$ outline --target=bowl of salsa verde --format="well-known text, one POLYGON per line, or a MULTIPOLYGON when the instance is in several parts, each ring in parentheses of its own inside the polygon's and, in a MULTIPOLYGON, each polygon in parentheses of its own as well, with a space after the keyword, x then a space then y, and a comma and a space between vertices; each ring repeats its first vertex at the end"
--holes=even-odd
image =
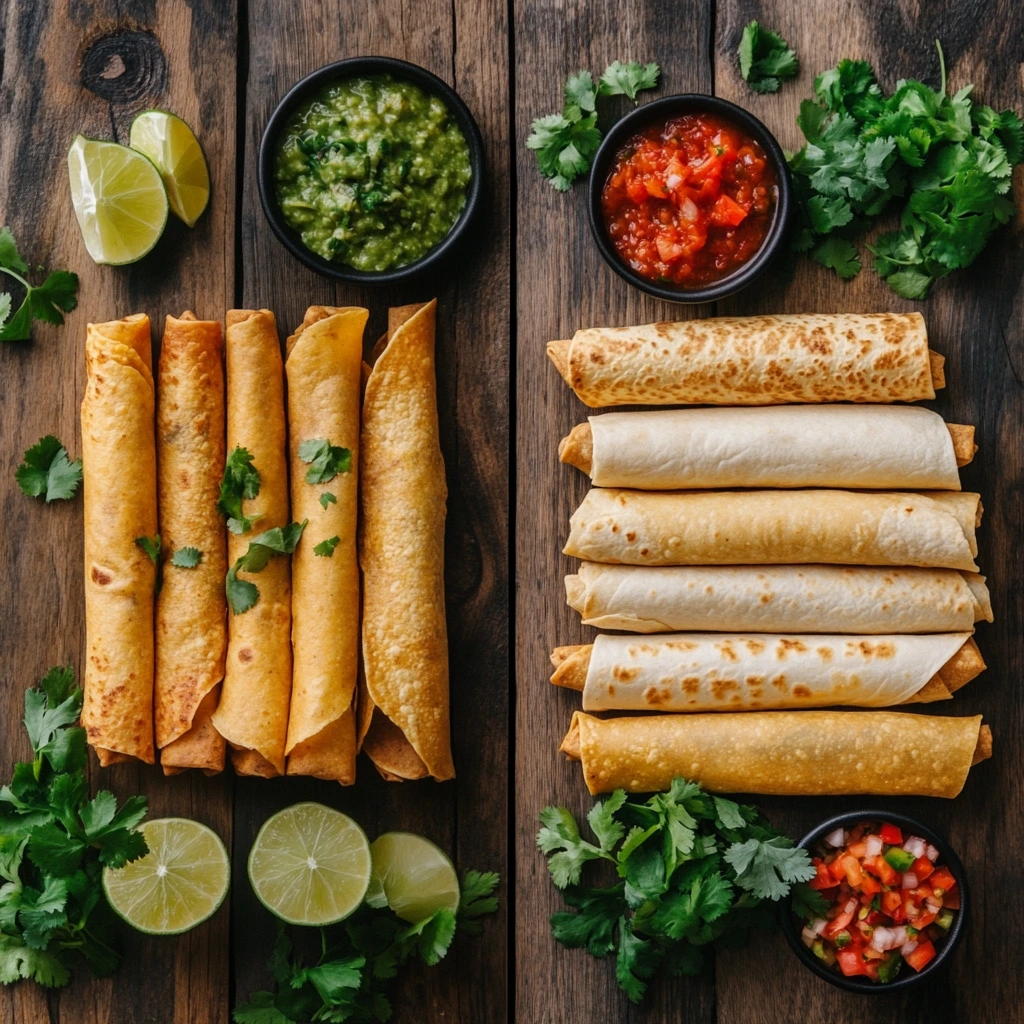
POLYGON ((590 220, 593 235, 605 259, 620 276, 645 292, 673 302, 694 303, 718 300, 745 287, 765 269, 784 243, 791 201, 789 180, 783 152, 767 128, 747 111, 718 97, 689 94, 667 97, 639 107, 613 126, 596 155, 589 182, 590 220))
POLYGON ((870 810, 840 816, 824 822, 798 844, 810 852, 816 875, 807 883, 810 893, 783 910, 782 927, 790 946, 814 973, 835 985, 851 991, 884 992, 915 986, 946 963, 962 937, 967 909, 966 877, 960 859, 942 838, 923 824, 896 813, 870 810))
POLYGON ((464 102, 444 82, 420 66, 390 57, 356 57, 330 64, 308 75, 288 92, 269 120, 260 145, 258 183, 262 207, 275 234, 296 258, 322 275, 359 284, 388 284, 408 278, 441 261, 462 237, 478 206, 483 168, 483 146, 478 127, 464 102))

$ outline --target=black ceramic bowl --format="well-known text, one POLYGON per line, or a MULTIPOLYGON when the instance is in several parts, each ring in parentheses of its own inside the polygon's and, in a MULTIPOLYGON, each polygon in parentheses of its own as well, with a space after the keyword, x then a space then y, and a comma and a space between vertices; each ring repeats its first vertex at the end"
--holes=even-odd
POLYGON ((268 121, 260 145, 257 176, 261 204, 272 229, 283 244, 299 261, 323 276, 361 285, 382 285, 404 281, 441 262, 453 249, 464 235, 479 206, 484 168, 484 149, 479 129, 467 106, 447 84, 425 69, 415 64, 394 58, 368 56, 350 58, 326 65, 302 79, 281 100, 268 121), (326 260, 307 248, 296 231, 287 224, 278 207, 274 184, 274 166, 276 146, 290 116, 295 110, 323 88, 341 79, 374 74, 391 74, 394 78, 409 81, 442 99, 459 125, 468 145, 472 172, 463 209, 446 237, 432 249, 413 263, 380 272, 361 271, 347 265, 326 260))
POLYGON ((918 821, 901 814, 873 809, 835 816, 822 823, 804 837, 798 846, 811 849, 836 828, 850 829, 858 823, 866 821, 888 822, 899 826, 905 837, 915 835, 925 839, 940 851, 939 862, 947 867, 956 879, 960 892, 961 907, 956 914, 946 941, 938 948, 935 958, 919 973, 905 966, 894 981, 882 984, 861 976, 847 977, 838 970, 824 965, 801 941, 802 926, 792 912, 789 901, 782 906, 780 915, 782 931, 793 950, 804 965, 821 978, 847 991, 863 993, 887 993, 907 989, 922 983, 946 966, 963 937, 969 906, 969 896, 965 871, 961 861, 946 840, 918 821))
POLYGON ((594 159, 588 184, 589 214, 591 230, 602 255, 615 272, 638 289, 667 301, 692 304, 716 301, 741 290, 761 274, 783 246, 792 203, 790 182, 785 157, 779 144, 763 123, 743 108, 717 97, 699 94, 681 94, 663 98, 640 106, 617 122, 605 137, 594 159), (601 208, 602 191, 616 157, 624 145, 635 135, 654 125, 662 125, 673 118, 692 113, 711 113, 734 123, 760 144, 775 169, 778 183, 778 199, 773 220, 763 244, 753 257, 727 277, 701 288, 687 289, 675 285, 656 282, 640 275, 617 253, 607 233, 601 208))

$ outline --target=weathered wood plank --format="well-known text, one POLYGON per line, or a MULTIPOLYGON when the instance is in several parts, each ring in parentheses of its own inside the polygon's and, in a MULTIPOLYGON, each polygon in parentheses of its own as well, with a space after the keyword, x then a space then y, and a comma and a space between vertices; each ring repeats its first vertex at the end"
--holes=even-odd
MULTIPOLYGON (((299 323, 309 303, 362 304, 371 310, 368 345, 383 331, 388 307, 438 296, 438 377, 442 440, 449 486, 446 567, 454 755, 458 777, 455 783, 386 784, 363 758, 359 760, 357 785, 349 790, 315 780, 286 779, 274 785, 248 779, 236 785, 236 878, 244 873, 245 856, 258 827, 273 810, 301 799, 317 799, 351 813, 372 836, 396 828, 421 832, 457 855, 458 867, 503 870, 506 824, 507 734, 507 345, 509 309, 507 107, 508 86, 503 3, 435 0, 417 4, 385 0, 374 5, 371 17, 358 4, 282 6, 266 0, 256 0, 249 5, 249 63, 242 218, 243 302, 273 308, 283 335, 299 323), (300 266, 276 241, 264 219, 255 190, 255 159, 263 127, 280 97, 301 77, 328 62, 365 53, 395 56, 421 64, 459 89, 481 125, 488 152, 487 203, 473 240, 447 267, 408 286, 366 291, 329 282, 300 266)), ((505 935, 503 919, 488 923, 484 939, 460 943, 437 969, 409 971, 394 994, 395 1021, 500 1022, 505 1014, 505 935)), ((266 983, 264 965, 274 934, 270 916, 251 900, 237 900, 234 913, 234 962, 237 999, 266 983)))
MULTIPOLYGON (((54 663, 69 661, 79 667, 84 644, 81 498, 61 507, 45 507, 20 495, 12 477, 24 449, 46 433, 56 433, 76 456, 80 449, 78 410, 85 379, 82 352, 85 324, 146 310, 158 331, 164 315, 192 307, 200 316, 219 317, 232 301, 235 174, 234 6, 200 0, 192 5, 113 2, 28 4, 0 2, 0 223, 9 223, 30 263, 74 270, 80 275, 79 306, 63 327, 37 327, 32 342, 0 345, 0 435, 4 443, 0 484, 0 558, 6 570, 0 593, 0 656, 4 715, 0 721, 0 770, 7 778, 12 762, 28 752, 20 720, 21 692, 54 663), (132 116, 155 105, 175 111, 196 128, 209 160, 214 190, 210 209, 191 232, 172 218, 163 240, 150 256, 132 268, 95 267, 87 256, 70 206, 65 155, 75 133, 126 141, 132 116)), ((30 984, 0 990, 0 1022, 15 1024, 32 1021, 227 1021, 228 1010, 227 910, 188 936, 163 941, 125 934, 126 959, 115 980, 92 981, 84 969, 69 989, 47 996, 30 984)), ((100 774, 94 764, 93 781, 124 796, 141 791, 149 797, 151 815, 184 814, 208 822, 230 843, 230 779, 162 778, 156 770, 119 766, 100 774)))
MULTIPOLYGON (((552 803, 568 807, 581 819, 592 804, 576 767, 555 753, 579 697, 550 687, 548 653, 553 645, 586 642, 593 635, 565 605, 562 578, 575 563, 561 554, 570 515, 586 491, 583 475, 558 464, 557 441, 589 412, 565 386, 545 356, 544 344, 585 326, 631 324, 709 313, 654 301, 627 286, 603 263, 586 224, 586 186, 581 182, 567 195, 557 193, 539 176, 533 154, 523 147, 533 118, 560 108, 564 76, 585 67, 596 76, 613 60, 658 60, 663 70, 662 88, 651 96, 712 89, 708 49, 711 5, 700 2, 673 3, 656 0, 619 5, 586 3, 581 0, 521 0, 515 6, 517 208, 517 382, 516 679, 516 961, 517 1019, 534 1024, 687 1020, 693 1024, 713 1021, 713 986, 709 978, 654 983, 644 1007, 632 1007, 617 987, 613 964, 559 946, 550 935, 549 914, 564 908, 534 843, 539 808, 552 803)), ((606 128, 629 107, 629 103, 599 100, 599 119, 606 128)))

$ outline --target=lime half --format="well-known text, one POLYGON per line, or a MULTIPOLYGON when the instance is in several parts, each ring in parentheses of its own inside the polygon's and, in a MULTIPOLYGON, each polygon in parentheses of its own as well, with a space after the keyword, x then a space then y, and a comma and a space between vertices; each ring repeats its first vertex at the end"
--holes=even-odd
POLYGON ((303 802, 282 810, 267 820, 259 831, 249 856, 248 875, 257 897, 273 913, 289 924, 319 926, 335 923, 350 915, 363 901, 369 883, 371 867, 370 847, 364 831, 347 815, 315 802, 303 802))
POLYGON ((150 850, 147 855, 119 869, 104 868, 103 885, 108 901, 115 912, 136 929, 147 934, 174 935, 190 930, 213 915, 223 902, 229 888, 230 870, 228 854, 219 836, 206 825, 185 818, 167 818, 147 821, 141 827, 150 850))
POLYGON ((451 861, 436 845, 421 836, 404 832, 389 832, 378 837, 371 846, 373 865, 373 880, 371 890, 382 891, 389 907, 402 919, 415 924, 431 916, 440 909, 457 910, 460 898, 458 877, 451 861))
POLYGON ((191 128, 180 117, 163 111, 151 110, 140 114, 134 119, 130 131, 130 146, 150 159, 157 167, 165 185, 171 210, 191 228, 206 208, 210 194, 210 180, 208 168, 202 148, 191 128))
POLYGON ((158 169, 146 156, 116 143, 94 140, 78 135, 68 152, 68 165, 73 205, 88 252, 96 263, 122 265, 138 261, 155 246, 165 227, 169 209, 166 191, 158 169))

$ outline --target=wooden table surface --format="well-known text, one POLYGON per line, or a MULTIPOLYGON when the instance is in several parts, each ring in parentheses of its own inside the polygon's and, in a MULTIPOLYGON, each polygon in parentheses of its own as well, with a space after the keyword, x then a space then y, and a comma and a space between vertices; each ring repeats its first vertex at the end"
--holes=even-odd
MULTIPOLYGON (((1024 980, 1018 951, 1024 936, 1024 900, 1018 881, 1024 818, 1024 751, 1022 747, 1020 679, 1024 662, 1021 523, 1024 474, 1024 354, 1021 219, 998 235, 973 267, 939 284, 924 304, 901 301, 868 268, 852 284, 805 260, 790 285, 769 280, 716 307, 686 308, 651 300, 620 281, 600 259, 586 223, 584 186, 562 196, 541 179, 524 144, 532 118, 558 108, 560 79, 581 67, 598 74, 613 59, 658 60, 663 70, 662 88, 642 98, 690 91, 715 93, 753 110, 791 150, 802 141, 794 122, 800 100, 811 94, 814 76, 846 56, 868 59, 890 90, 898 77, 915 77, 938 85, 935 37, 941 38, 953 89, 973 81, 983 103, 1024 110, 1021 70, 1024 5, 1008 2, 840 0, 632 0, 615 4, 573 0, 516 0, 515 13, 517 369, 516 690, 516 1018, 524 1024, 805 1024, 1009 1023, 1024 1020, 1024 980), (917 816, 948 836, 968 867, 974 897, 966 939, 949 972, 907 995, 851 996, 814 977, 797 962, 780 935, 718 958, 711 976, 655 983, 643 1008, 633 1008, 616 988, 614 965, 559 946, 551 939, 547 918, 563 905, 534 846, 538 808, 558 802, 581 816, 591 805, 578 767, 554 753, 579 697, 549 686, 547 654, 553 645, 588 642, 593 635, 565 605, 562 577, 578 563, 561 555, 570 514, 588 489, 584 475, 557 462, 556 442, 589 413, 560 379, 544 355, 544 343, 586 326, 634 324, 715 314, 913 310, 926 315, 932 347, 947 356, 947 388, 931 406, 952 421, 977 424, 978 456, 963 472, 964 488, 980 490, 986 511, 979 537, 979 563, 988 575, 997 622, 978 629, 978 641, 990 669, 939 713, 985 716, 994 731, 995 757, 974 771, 957 801, 918 799, 757 799, 774 824, 797 837, 831 813, 875 804, 917 816), (753 17, 782 34, 798 52, 804 70, 774 96, 757 97, 739 78, 735 55, 742 28, 753 17)), ((599 102, 599 120, 607 126, 630 105, 599 102)), ((1024 198, 1020 171, 1014 188, 1018 207, 1024 198)))
MULTIPOLYGON (((173 940, 125 934, 126 959, 114 978, 96 982, 81 970, 70 987, 51 994, 29 983, 0 989, 1 1024, 223 1024, 235 1002, 270 983, 264 966, 273 942, 274 922, 251 893, 244 864, 258 827, 272 812, 299 800, 316 799, 352 814, 372 836, 395 827, 423 833, 454 854, 458 866, 505 871, 508 793, 508 581, 509 91, 506 5, 500 0, 374 0, 371 11, 354 0, 281 4, 272 0, 0 0, 0 224, 10 224, 29 262, 80 274, 79 305, 63 327, 37 326, 32 343, 0 345, 0 700, 0 775, 7 779, 14 760, 29 754, 21 718, 22 692, 56 662, 81 666, 83 645, 82 499, 46 507, 19 494, 12 475, 25 449, 50 432, 79 455, 85 323, 149 312, 158 338, 165 315, 193 309, 199 317, 221 319, 228 307, 270 307, 284 336, 299 323, 308 304, 362 304, 371 309, 368 342, 383 332, 388 307, 438 297, 439 404, 449 492, 445 557, 456 779, 454 783, 385 784, 364 758, 352 789, 313 779, 235 779, 230 770, 213 780, 193 771, 167 780, 155 768, 119 766, 100 772, 92 761, 92 785, 148 796, 151 816, 184 815, 211 824, 232 848, 234 882, 228 906, 191 933, 173 940), (485 138, 487 169, 484 209, 474 238, 445 271, 404 286, 369 292, 323 280, 297 263, 273 237, 259 207, 255 181, 256 153, 263 127, 276 103, 299 78, 328 62, 366 53, 400 57, 421 64, 454 86, 470 107, 485 138), (153 106, 174 111, 196 129, 211 168, 211 206, 191 232, 174 218, 154 252, 132 268, 98 267, 89 260, 71 210, 65 155, 75 133, 126 142, 132 117, 153 106)), ((477 939, 459 940, 440 967, 410 969, 394 992, 396 1023, 488 1024, 505 1020, 505 911, 477 939)))

